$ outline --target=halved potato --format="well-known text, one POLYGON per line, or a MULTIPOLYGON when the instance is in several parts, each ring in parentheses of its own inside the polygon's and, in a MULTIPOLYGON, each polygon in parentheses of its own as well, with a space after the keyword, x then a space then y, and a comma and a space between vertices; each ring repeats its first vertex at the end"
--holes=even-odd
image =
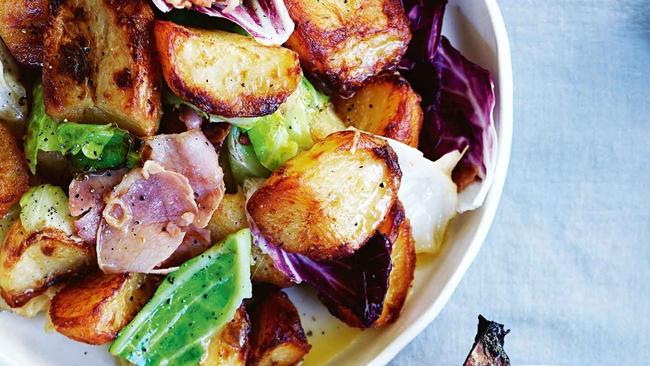
POLYGON ((201 361, 200 366, 245 366, 249 350, 249 334, 251 330, 251 324, 244 304, 236 312, 234 318, 215 336, 211 340, 208 346, 206 355, 203 361, 201 361))
POLYGON ((257 302, 251 308, 251 317, 253 328, 251 339, 251 348, 248 360, 248 366, 288 366, 298 364, 311 349, 303 329, 299 315, 294 305, 285 293, 281 291, 272 291, 257 302))
POLYGON ((60 230, 48 228, 36 233, 27 233, 20 221, 16 220, 10 228, 0 249, 0 293, 10 307, 20 307, 24 305, 31 299, 46 291, 50 287, 62 281, 75 275, 91 266, 95 261, 93 248, 81 241, 73 239, 60 230))
POLYGON ((2 122, 0 122, 0 218, 4 217, 10 208, 18 202, 20 198, 29 188, 29 179, 28 170, 25 158, 22 151, 19 147, 16 138, 2 122))
POLYGON ((158 21, 155 27, 156 43, 161 62, 164 77, 171 90, 182 99, 195 105, 205 112, 225 117, 255 117, 273 113, 298 87, 301 77, 301 70, 297 54, 282 47, 261 45, 252 38, 238 34, 216 30, 203 30, 187 28, 170 22, 158 21))
POLYGON ((121 329, 126 326, 153 295, 159 281, 155 276, 134 273, 116 274, 106 274, 97 272, 69 284, 53 298, 49 312, 50 318, 55 329, 60 333, 72 339, 89 344, 103 344, 112 341, 121 329))
POLYGON ((349 255, 362 246, 374 233, 396 200, 401 178, 401 173, 395 153, 384 139, 359 131, 348 130, 335 133, 290 160, 280 169, 276 170, 266 182, 252 196, 247 205, 250 215, 266 239, 271 243, 287 251, 306 255, 315 259, 329 259, 349 255))
POLYGON ((423 113, 420 103, 422 98, 414 91, 406 80, 395 74, 390 74, 375 79, 366 84, 349 99, 335 98, 334 103, 337 113, 346 125, 355 127, 364 131, 390 138, 411 146, 417 148, 419 140, 420 131, 422 127, 423 113))
POLYGON ((286 0, 286 4, 290 15, 296 24, 295 30, 286 45, 297 52, 305 69, 317 79, 323 82, 331 92, 348 97, 368 79, 384 71, 394 69, 405 52, 411 37, 408 23, 401 0, 286 0))
POLYGON ((48 20, 49 12, 50 0, 0 0, 0 36, 18 62, 26 66, 41 66, 43 62, 43 35, 48 20))
MULTIPOLYGON (((223 240, 228 235, 236 232, 249 226, 245 210, 246 200, 244 194, 240 191, 235 194, 225 194, 218 208, 213 215, 207 227, 211 234, 211 241, 215 243, 223 240)), ((253 259, 251 271, 252 281, 259 283, 270 283, 280 287, 287 287, 291 285, 290 279, 277 269, 269 256, 264 253, 255 245, 252 248, 252 255, 253 259)))
POLYGON ((157 131, 161 115, 160 84, 160 72, 154 53, 153 29, 154 15, 147 0, 116 1, 94 0, 53 1, 52 18, 45 31, 43 81, 46 112, 53 117, 81 123, 117 123, 120 127, 140 136, 151 136, 157 131))

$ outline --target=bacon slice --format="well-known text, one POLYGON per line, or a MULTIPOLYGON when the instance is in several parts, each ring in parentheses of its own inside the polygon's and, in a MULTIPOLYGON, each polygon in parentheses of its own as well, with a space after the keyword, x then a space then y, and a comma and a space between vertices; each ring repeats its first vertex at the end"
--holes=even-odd
POLYGON ((173 254, 159 266, 162 269, 170 268, 179 266, 188 260, 195 257, 210 248, 212 244, 210 240, 210 231, 206 229, 196 227, 192 225, 187 230, 183 241, 173 254))
POLYGON ((198 213, 197 205, 194 199, 194 193, 187 178, 179 173, 167 170, 154 161, 146 161, 143 168, 134 169, 125 176, 120 184, 115 187, 107 198, 97 236, 98 263, 101 270, 107 273, 136 272, 146 273, 168 258, 182 243, 187 229, 194 223, 198 213))
POLYGON ((158 135, 146 140, 144 154, 145 159, 152 160, 160 164, 164 169, 184 175, 188 180, 193 190, 198 208, 198 212, 194 222, 197 227, 202 228, 206 226, 222 199, 225 191, 225 185, 223 179, 223 172, 218 163, 218 156, 212 144, 200 130, 192 130, 180 134, 158 135))
POLYGON ((101 213, 105 207, 104 197, 120 182, 128 170, 126 169, 119 170, 111 170, 99 173, 90 173, 73 180, 70 184, 69 189, 69 200, 68 204, 71 215, 76 218, 74 224, 76 230, 76 234, 87 243, 96 244, 97 232, 101 219, 101 213))

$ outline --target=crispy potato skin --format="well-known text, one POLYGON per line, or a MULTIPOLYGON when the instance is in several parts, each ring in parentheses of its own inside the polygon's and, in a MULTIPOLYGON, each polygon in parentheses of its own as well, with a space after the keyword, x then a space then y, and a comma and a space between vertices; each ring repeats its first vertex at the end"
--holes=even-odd
POLYGON ((20 220, 16 220, 9 230, 0 251, 0 294, 10 307, 20 307, 24 305, 31 299, 45 292, 48 288, 85 270, 95 261, 93 248, 82 242, 69 238, 62 231, 48 228, 40 232, 32 233, 27 233, 22 226, 20 220))
POLYGON ((0 218, 2 218, 13 205, 17 203, 22 195, 29 189, 28 180, 29 178, 27 165, 23 153, 19 147, 16 139, 4 124, 0 121, 0 205, 0 218))
POLYGON ((161 62, 164 77, 171 90, 183 99, 195 105, 206 112, 226 117, 255 117, 273 113, 297 88, 301 78, 301 70, 297 54, 285 48, 261 45, 249 37, 217 30, 203 30, 187 28, 165 21, 157 21, 155 28, 156 43, 161 62))
POLYGON ((119 274, 106 274, 97 272, 70 284, 53 297, 49 312, 50 318, 56 330, 60 333, 72 339, 89 344, 103 344, 112 341, 121 329, 128 324, 154 293, 159 280, 154 276, 133 273, 119 274))
POLYGON ((347 130, 335 133, 290 160, 280 169, 276 170, 260 189, 255 192, 247 204, 248 211, 264 237, 273 244, 291 252, 303 254, 315 259, 330 259, 349 255, 363 245, 374 233, 396 200, 401 178, 401 173, 396 156, 385 140, 360 131, 347 130))
POLYGON ((345 124, 368 132, 390 138, 411 146, 417 149, 420 131, 422 127, 423 113, 421 106, 421 97, 414 91, 406 80, 395 74, 388 74, 372 80, 355 93, 353 97, 346 99, 338 97, 334 99, 335 110, 345 124))
POLYGON ((43 62, 43 35, 48 20, 49 12, 49 0, 0 0, 0 36, 18 62, 23 65, 33 67, 42 66, 43 62))
POLYGON ((286 0, 286 4, 290 15, 296 24, 296 28, 286 45, 298 53, 304 68, 315 78, 322 82, 327 89, 335 94, 350 96, 369 78, 396 67, 406 50, 411 37, 407 19, 400 0, 286 0))
MULTIPOLYGON (((207 227, 211 234, 211 242, 216 243, 222 241, 228 235, 236 232, 249 226, 245 211, 246 201, 244 194, 240 191, 235 194, 225 194, 218 208, 213 215, 207 227)), ((289 278, 277 269, 269 256, 264 253, 255 245, 252 248, 253 263, 251 270, 252 280, 257 283, 268 283, 273 284, 279 287, 288 287, 292 284, 289 278)))
POLYGON ((234 318, 209 342, 205 359, 201 361, 200 366, 245 366, 250 346, 249 343, 249 337, 251 330, 251 323, 244 304, 242 304, 235 314, 234 318))
POLYGON ((158 128, 161 115, 160 85, 161 81, 159 67, 154 56, 153 32, 154 14, 146 0, 71 0, 57 3, 52 7, 52 18, 45 32, 43 80, 46 112, 53 117, 83 123, 117 123, 120 127, 140 136, 149 136, 154 134, 158 128))
POLYGON ((253 305, 251 310, 253 330, 251 338, 251 348, 247 365, 252 366, 288 366, 298 364, 311 349, 303 329, 298 312, 293 304, 283 291, 272 291, 253 305))

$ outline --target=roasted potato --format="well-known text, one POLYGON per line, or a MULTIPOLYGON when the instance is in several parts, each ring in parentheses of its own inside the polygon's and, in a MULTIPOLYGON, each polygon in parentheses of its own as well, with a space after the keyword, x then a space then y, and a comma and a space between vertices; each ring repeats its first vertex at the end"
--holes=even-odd
MULTIPOLYGON (((228 235, 236 232, 248 226, 245 209, 245 196, 241 191, 235 194, 225 194, 218 208, 213 215, 207 227, 211 233, 211 241, 214 243, 222 241, 228 235)), ((291 285, 290 279, 277 269, 270 257, 261 251, 255 244, 252 248, 252 253, 253 261, 251 270, 252 280, 259 283, 270 283, 280 287, 287 287, 291 285)))
POLYGON ((248 355, 249 347, 249 334, 251 330, 251 324, 245 307, 243 304, 237 311, 233 319, 221 329, 217 335, 212 338, 208 346, 206 355, 203 361, 201 361, 200 366, 245 366, 248 355))
POLYGON ((140 136, 151 136, 157 131, 162 110, 160 96, 161 83, 159 67, 154 56, 153 28, 154 14, 146 0, 119 1, 99 0, 72 0, 53 3, 52 18, 45 31, 43 81, 46 113, 57 119, 83 123, 117 123, 120 127, 140 136))
POLYGON ((251 347, 248 359, 247 366, 288 366, 298 364, 311 349, 304 332, 299 315, 294 305, 285 293, 281 291, 272 291, 253 304, 251 308, 251 319, 253 326, 251 338, 251 347))
POLYGON ((72 339, 89 344, 103 344, 112 341, 121 329, 128 324, 152 296, 159 282, 156 276, 132 273, 118 274, 106 274, 97 272, 71 283, 53 297, 49 312, 50 318, 55 329, 60 333, 72 339))
POLYGON ((30 299, 27 303, 20 307, 11 308, 0 296, 0 311, 4 310, 9 311, 21 316, 30 318, 35 316, 44 311, 47 311, 50 305, 52 297, 61 289, 61 285, 57 285, 47 289, 44 293, 30 299))
POLYGON ((0 36, 18 62, 26 66, 41 66, 43 62, 43 35, 48 20, 49 12, 50 0, 0 0, 0 36))
POLYGON ((83 242, 68 237, 63 231, 51 228, 47 228, 39 232, 29 233, 24 230, 20 220, 16 220, 10 228, 0 249, 0 293, 10 307, 20 307, 24 305, 31 299, 43 293, 49 288, 89 267, 95 261, 93 248, 83 242))
POLYGON ((253 260, 251 271, 251 275, 253 283, 263 283, 272 284, 278 287, 283 288, 289 287, 293 285, 293 283, 290 278, 280 271, 275 265, 271 257, 264 253, 258 246, 254 245, 251 253, 253 260))
POLYGON ((206 228, 211 232, 211 241, 215 243, 222 241, 230 234, 234 233, 244 228, 248 227, 248 223, 245 210, 245 195, 240 191, 235 194, 225 194, 219 206, 213 215, 206 228))
POLYGON ((216 30, 203 30, 187 28, 165 21, 157 21, 155 28, 156 44, 160 58, 164 77, 171 90, 182 99, 195 105, 205 112, 225 117, 254 117, 271 114, 296 90, 301 79, 301 71, 298 55, 287 49, 275 46, 267 46, 257 43, 253 38, 233 33, 216 30))
POLYGON ((16 139, 4 124, 0 121, 0 205, 0 218, 4 217, 10 208, 18 202, 20 198, 29 188, 29 178, 27 165, 22 151, 19 147, 16 139))
POLYGON ((420 103, 422 98, 414 91, 406 80, 395 74, 389 74, 373 80, 358 90, 352 98, 346 99, 340 97, 333 99, 337 113, 346 125, 355 127, 364 131, 390 138, 411 146, 417 149, 420 131, 422 127, 423 113, 420 103))
POLYGON ((263 235, 269 242, 290 252, 303 254, 315 259, 330 259, 349 255, 362 246, 374 233, 396 200, 401 178, 401 173, 396 156, 385 140, 363 132, 347 130, 331 134, 327 138, 288 161, 281 169, 275 171, 271 176, 252 196, 247 205, 249 213, 263 235))
POLYGON ((401 0, 286 0, 286 4, 290 15, 296 25, 295 31, 287 42, 287 46, 298 53, 303 67, 315 78, 321 81, 334 94, 349 96, 368 79, 384 71, 394 69, 405 52, 411 36, 401 0))

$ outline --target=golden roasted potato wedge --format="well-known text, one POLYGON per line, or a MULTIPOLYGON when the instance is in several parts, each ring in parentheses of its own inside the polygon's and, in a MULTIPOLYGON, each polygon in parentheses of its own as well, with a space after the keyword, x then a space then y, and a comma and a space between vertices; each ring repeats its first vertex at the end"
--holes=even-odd
POLYGON ((348 97, 368 79, 384 71, 394 69, 405 52, 411 36, 401 0, 286 0, 286 4, 290 15, 297 25, 286 46, 298 52, 304 68, 314 77, 322 82, 333 93, 348 97))
POLYGON ((212 338, 208 346, 205 358, 201 361, 200 366, 245 366, 249 350, 249 334, 251 330, 251 324, 244 304, 237 311, 233 319, 221 329, 217 335, 212 338))
POLYGON ((69 237, 62 231, 48 227, 42 231, 34 233, 27 233, 23 228, 20 220, 16 220, 8 231, 0 251, 0 294, 10 307, 20 307, 24 305, 31 299, 43 293, 49 288, 89 267, 95 261, 93 248, 81 241, 75 240, 69 237))
POLYGON ((57 292, 61 289, 61 285, 57 285, 47 289, 44 293, 30 299, 27 303, 20 307, 11 308, 0 296, 0 311, 4 310, 9 311, 21 316, 29 318, 34 317, 40 313, 48 310, 52 299, 57 292))
POLYGON ((20 198, 29 188, 29 178, 27 165, 22 151, 19 147, 16 138, 2 122, 0 122, 0 218, 4 217, 10 208, 18 202, 20 198))
POLYGON ((411 87, 407 81, 398 75, 390 74, 375 79, 366 84, 349 99, 339 98, 334 99, 336 111, 346 125, 355 127, 361 130, 393 139, 416 148, 418 147, 420 131, 422 127, 423 113, 420 103, 421 98, 411 87))
POLYGON ((290 252, 303 254, 315 259, 329 259, 349 255, 362 246, 374 233, 396 200, 401 178, 401 173, 395 153, 384 139, 359 131, 348 130, 335 133, 288 161, 283 168, 276 170, 266 182, 252 196, 247 205, 249 213, 263 235, 269 242, 290 252))
POLYGON ((26 66, 41 66, 43 62, 43 35, 48 20, 50 0, 0 0, 0 36, 18 62, 26 66))
POLYGON ((156 43, 161 62, 164 77, 171 90, 182 99, 195 105, 205 112, 225 117, 256 117, 273 113, 297 88, 301 79, 301 71, 298 56, 290 50, 281 47, 261 45, 250 37, 218 30, 203 30, 187 28, 165 21, 157 21, 155 28, 156 43))
POLYGON ((154 56, 153 32, 154 14, 146 0, 119 1, 99 0, 71 0, 62 2, 54 2, 52 18, 45 32, 43 80, 46 112, 53 117, 83 123, 117 123, 120 127, 140 136, 151 136, 157 131, 161 114, 160 86, 161 81, 159 67, 154 56))
MULTIPOLYGON (((228 235, 236 232, 249 226, 245 210, 246 200, 244 194, 240 191, 235 194, 225 194, 218 208, 213 215, 207 227, 211 234, 211 241, 215 243, 223 240, 228 235)), ((291 285, 291 281, 281 272, 274 265, 270 257, 262 252, 255 244, 252 248, 252 253, 253 261, 251 270, 252 280, 258 283, 270 283, 280 287, 287 287, 291 285)))
POLYGON ((303 329, 299 315, 294 305, 285 293, 281 291, 271 291, 251 307, 251 319, 253 326, 253 330, 251 338, 251 347, 247 365, 252 366, 288 366, 298 364, 311 349, 303 329))
POLYGON ((53 297, 49 312, 50 318, 55 329, 60 333, 72 339, 89 344, 103 344, 112 341, 121 329, 126 326, 153 295, 159 281, 155 276, 134 273, 116 274, 106 274, 97 272, 71 283, 53 297))

